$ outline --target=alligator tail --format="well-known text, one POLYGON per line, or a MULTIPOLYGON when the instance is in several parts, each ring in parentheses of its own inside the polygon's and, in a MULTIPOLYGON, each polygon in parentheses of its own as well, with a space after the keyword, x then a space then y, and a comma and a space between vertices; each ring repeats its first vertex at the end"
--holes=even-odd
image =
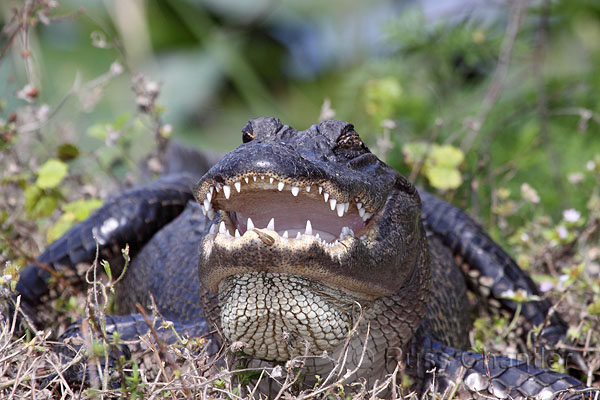
MULTIPOLYGON (((193 198, 191 188, 196 181, 191 175, 180 174, 160 178, 150 184, 130 190, 109 200, 86 220, 79 223, 50 245, 46 249, 38 258, 36 263, 28 266, 22 271, 16 288, 25 303, 32 306, 40 305, 43 297, 49 293, 48 280, 57 266, 64 266, 74 269, 77 264, 83 262, 92 262, 98 253, 100 259, 114 259, 120 256, 121 249, 129 245, 131 255, 135 254, 159 229, 179 215, 193 198)), ((112 274, 117 275, 118 271, 112 274)))
POLYGON ((499 245, 494 242, 476 222, 461 210, 419 188, 419 193, 422 199, 423 218, 425 225, 441 239, 462 262, 468 276, 467 280, 473 289, 485 296, 494 298, 502 307, 514 313, 519 305, 509 295, 521 291, 529 298, 537 299, 521 303, 521 313, 532 326, 546 324, 540 337, 552 346, 565 337, 568 329, 567 325, 557 313, 550 314, 548 322, 546 319, 552 305, 547 299, 540 299, 541 293, 533 281, 499 245))
POLYGON ((430 391, 447 394, 454 393, 459 398, 470 398, 474 395, 478 395, 482 398, 487 398, 491 395, 496 398, 527 399, 593 399, 600 395, 600 389, 594 388, 588 388, 580 381, 568 375, 545 369, 538 369, 526 360, 518 360, 500 356, 463 351, 444 346, 427 338, 424 359, 426 375, 422 392, 426 393, 430 391))

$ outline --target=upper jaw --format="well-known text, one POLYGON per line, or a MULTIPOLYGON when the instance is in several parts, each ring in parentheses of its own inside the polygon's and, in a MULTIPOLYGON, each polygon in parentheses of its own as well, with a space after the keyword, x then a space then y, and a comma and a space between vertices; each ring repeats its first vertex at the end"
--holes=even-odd
POLYGON ((311 184, 305 180, 296 181, 292 178, 266 173, 259 174, 248 173, 226 178, 219 182, 207 175, 196 187, 195 195, 205 215, 212 220, 219 212, 219 218, 213 223, 209 234, 217 236, 222 235, 233 240, 241 237, 254 229, 263 229, 283 239, 294 240, 299 239, 303 236, 313 236, 328 248, 339 246, 347 236, 356 237, 365 240, 372 236, 371 222, 378 211, 366 196, 361 197, 343 190, 329 180, 311 184))

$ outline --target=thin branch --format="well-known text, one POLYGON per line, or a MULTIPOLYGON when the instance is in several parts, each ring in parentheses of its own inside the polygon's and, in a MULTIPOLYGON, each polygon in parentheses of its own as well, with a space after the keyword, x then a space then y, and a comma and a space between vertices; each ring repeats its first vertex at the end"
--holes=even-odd
POLYGON ((468 133, 463 140, 460 146, 464 153, 468 151, 479 134, 487 116, 495 104, 502 90, 507 77, 509 65, 514 45, 516 41, 524 14, 528 4, 528 0, 513 0, 511 7, 511 14, 501 46, 500 55, 496 67, 492 81, 484 98, 479 113, 473 118, 466 121, 468 133))

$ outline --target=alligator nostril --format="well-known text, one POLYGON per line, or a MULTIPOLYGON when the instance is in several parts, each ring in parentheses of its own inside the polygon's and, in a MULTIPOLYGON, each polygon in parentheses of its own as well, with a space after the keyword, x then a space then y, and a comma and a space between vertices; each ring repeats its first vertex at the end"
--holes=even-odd
POLYGON ((263 168, 268 168, 272 166, 271 162, 263 160, 259 161, 258 161, 254 164, 258 167, 263 168))

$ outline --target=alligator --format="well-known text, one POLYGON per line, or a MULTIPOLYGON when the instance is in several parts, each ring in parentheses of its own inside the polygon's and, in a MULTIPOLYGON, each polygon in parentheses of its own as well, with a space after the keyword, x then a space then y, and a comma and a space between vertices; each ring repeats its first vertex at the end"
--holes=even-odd
MULTIPOLYGON (((208 334, 216 326, 227 344, 238 344, 255 366, 272 365, 303 356, 308 387, 314 375, 326 376, 338 367, 334 361, 345 351, 345 366, 370 384, 399 370, 411 378, 414 390, 421 394, 459 388, 458 393, 506 398, 581 398, 587 387, 574 377, 535 366, 532 362, 468 351, 469 313, 468 286, 503 309, 514 313, 518 306, 529 327, 541 326, 541 342, 552 345, 565 337, 567 326, 556 312, 547 316, 550 306, 528 275, 465 212, 413 185, 404 176, 377 158, 359 137, 352 124, 340 121, 324 121, 300 132, 274 118, 253 118, 242 130, 242 144, 211 167, 199 155, 196 160, 196 175, 177 171, 112 198, 88 218, 46 248, 36 263, 22 271, 17 287, 23 303, 34 307, 48 299, 50 270, 100 258, 115 259, 127 243, 133 257, 116 294, 117 315, 106 317, 107 332, 118 331, 123 340, 147 333, 150 328, 136 306, 154 304, 161 319, 171 321, 177 332, 195 337, 208 334), (520 292, 533 299, 519 305, 506 294, 520 292)), ((76 325, 62 336, 68 338, 80 333, 76 325)), ((171 341, 172 331, 164 331, 163 340, 171 341)), ((121 272, 114 263, 114 277, 121 272)))

